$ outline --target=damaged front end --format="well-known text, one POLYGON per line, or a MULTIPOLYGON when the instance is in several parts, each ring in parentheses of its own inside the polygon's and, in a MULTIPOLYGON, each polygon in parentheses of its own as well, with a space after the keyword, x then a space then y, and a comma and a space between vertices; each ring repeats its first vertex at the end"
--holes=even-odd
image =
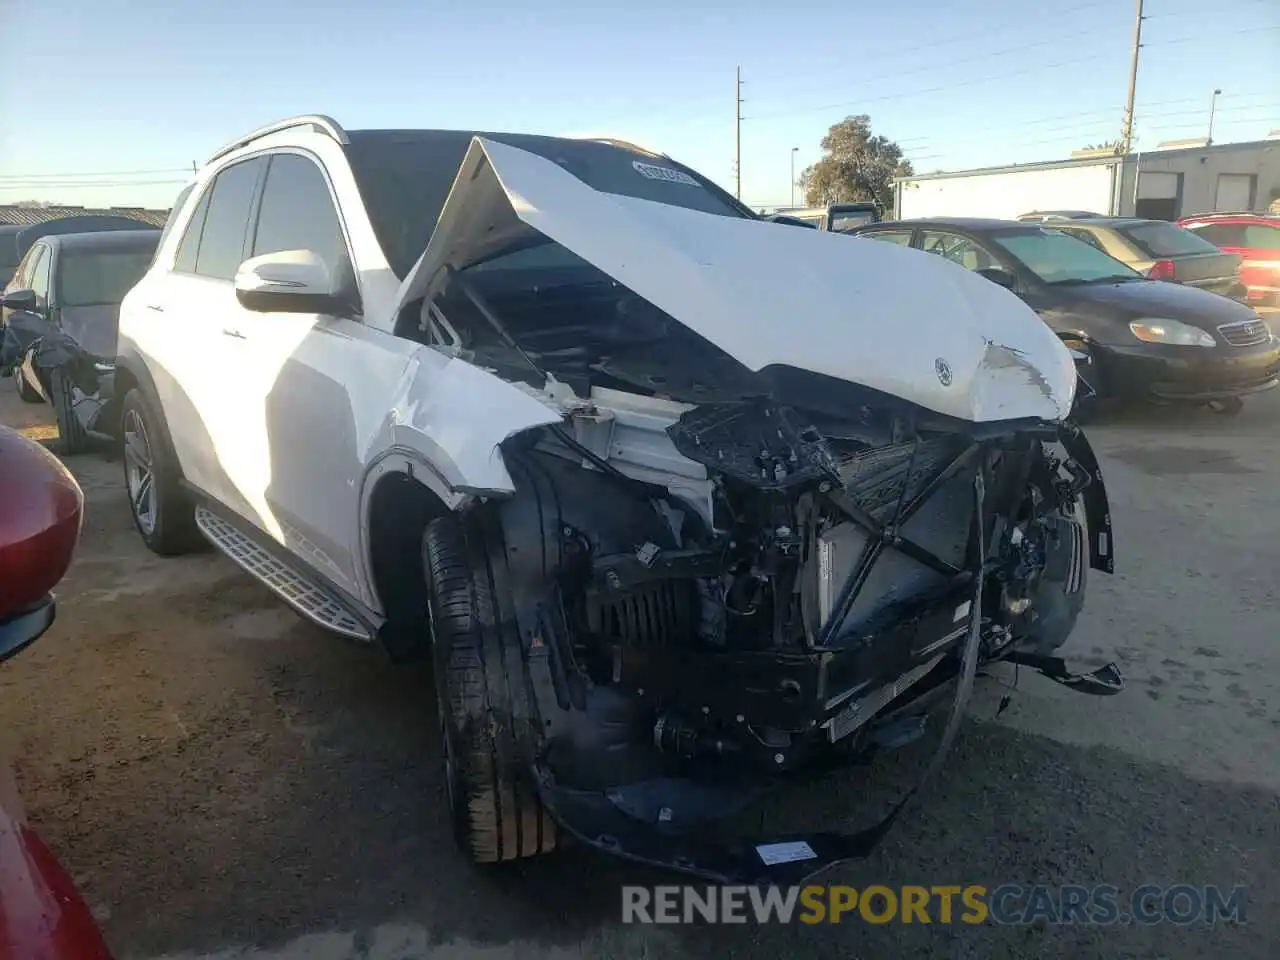
POLYGON ((628 427, 599 405, 572 418, 578 435, 557 429, 529 447, 514 442, 504 451, 518 494, 496 507, 502 533, 499 592, 510 591, 523 639, 521 658, 533 693, 525 719, 542 732, 534 772, 540 798, 565 829, 603 850, 729 882, 789 882, 833 862, 869 853, 889 823, 860 833, 762 839, 739 850, 704 840, 706 826, 743 806, 771 782, 818 774, 919 736, 927 715, 950 704, 957 719, 978 666, 1003 659, 1025 662, 1083 692, 1116 693, 1119 674, 1072 675, 1056 657, 1083 605, 1087 568, 1109 570, 1112 563, 1107 499, 1084 438, 1069 425, 1027 424, 985 434, 942 429, 876 412, 821 433, 795 408, 761 400, 692 408, 665 429, 674 451, 705 470, 707 514, 670 490, 610 470, 607 455, 628 427))
MULTIPOLYGON (((1058 656, 1083 607, 1088 570, 1113 570, 1110 509, 1096 459, 1083 433, 1066 417, 1074 395, 1071 356, 1029 310, 993 284, 934 258, 773 224, 739 221, 586 192, 564 172, 482 143, 471 151, 425 255, 403 288, 404 315, 418 321, 405 335, 527 388, 563 413, 562 422, 517 433, 499 449, 514 492, 474 503, 462 519, 476 598, 502 598, 492 623, 475 613, 484 699, 452 696, 458 753, 494 758, 518 779, 494 806, 516 810, 528 784, 562 829, 600 850, 728 883, 790 883, 874 849, 910 796, 867 830, 718 841, 712 829, 773 785, 819 775, 919 737, 929 714, 949 710, 947 729, 924 777, 931 776, 953 740, 979 667, 999 661, 1020 662, 1077 691, 1111 695, 1123 686, 1115 667, 1074 675, 1058 656), (780 262, 809 268, 811 285, 790 300, 765 267, 780 262), (891 324, 911 320, 912 337, 887 337, 891 324)), ((515 826, 508 841, 522 850, 533 840, 515 826)))

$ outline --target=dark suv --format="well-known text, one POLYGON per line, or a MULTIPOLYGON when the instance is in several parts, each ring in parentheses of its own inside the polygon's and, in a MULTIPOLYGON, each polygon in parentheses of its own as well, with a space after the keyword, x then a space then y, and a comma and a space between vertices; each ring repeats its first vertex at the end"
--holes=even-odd
POLYGON ((43 236, 31 245, 0 298, 0 372, 12 370, 20 396, 27 402, 51 401, 65 454, 84 450, 105 409, 102 387, 114 370, 120 304, 128 290, 142 277, 154 256, 160 231, 154 228, 43 236))

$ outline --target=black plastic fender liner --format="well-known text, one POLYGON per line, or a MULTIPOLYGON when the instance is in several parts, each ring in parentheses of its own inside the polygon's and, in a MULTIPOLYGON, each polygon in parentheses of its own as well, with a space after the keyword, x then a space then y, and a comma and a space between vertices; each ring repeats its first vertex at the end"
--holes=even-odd
POLYGON ((1114 542, 1111 513, 1106 488, 1096 454, 1081 427, 1073 421, 1066 420, 1059 427, 1059 439, 1069 456, 1087 472, 1090 481, 1081 494, 1083 500, 1089 534, 1090 554, 1090 568, 1114 575, 1114 542))

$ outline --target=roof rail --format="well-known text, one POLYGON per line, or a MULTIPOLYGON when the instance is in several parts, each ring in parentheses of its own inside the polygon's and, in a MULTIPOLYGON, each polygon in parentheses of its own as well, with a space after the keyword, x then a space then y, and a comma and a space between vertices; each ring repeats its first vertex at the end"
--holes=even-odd
POLYGON ((347 134, 335 120, 325 115, 314 114, 298 116, 274 122, 256 129, 249 133, 227 144, 211 155, 207 163, 211 163, 231 152, 244 146, 262 137, 282 131, 299 127, 310 127, 315 132, 325 134, 340 144, 346 145, 350 142, 347 134))

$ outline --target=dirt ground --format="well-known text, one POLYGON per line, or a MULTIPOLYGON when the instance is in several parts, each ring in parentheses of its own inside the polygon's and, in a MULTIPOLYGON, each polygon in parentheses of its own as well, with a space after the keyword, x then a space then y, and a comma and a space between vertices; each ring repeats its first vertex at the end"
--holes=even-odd
MULTIPOLYGON (((1131 683, 1120 697, 1102 700, 1072 694, 1024 671, 1009 709, 995 719, 1001 684, 987 680, 944 773, 870 861, 831 875, 830 882, 903 884, 1108 883, 1129 892, 1143 883, 1248 886, 1245 925, 977 926, 962 925, 666 927, 620 925, 620 884, 675 881, 577 849, 511 869, 476 871, 455 854, 446 825, 429 675, 391 666, 378 651, 328 637, 306 624, 216 553, 165 561, 146 553, 130 524, 118 464, 96 455, 68 458, 89 503, 77 560, 59 592, 59 620, 39 643, 0 670, 0 757, 11 757, 33 819, 72 872, 120 958, 386 960, 417 958, 767 958, 1276 957, 1280 943, 1280 394, 1252 400, 1239 418, 1151 410, 1127 414, 1092 428, 1113 499, 1119 573, 1092 578, 1086 616, 1066 653, 1085 666, 1117 659, 1131 683)), ((933 745, 926 740, 867 769, 843 773, 824 787, 781 797, 768 808, 769 825, 869 823, 911 783, 933 745)), ((8 384, 0 386, 0 422, 23 427, 47 422, 48 408, 22 406, 8 384)))

